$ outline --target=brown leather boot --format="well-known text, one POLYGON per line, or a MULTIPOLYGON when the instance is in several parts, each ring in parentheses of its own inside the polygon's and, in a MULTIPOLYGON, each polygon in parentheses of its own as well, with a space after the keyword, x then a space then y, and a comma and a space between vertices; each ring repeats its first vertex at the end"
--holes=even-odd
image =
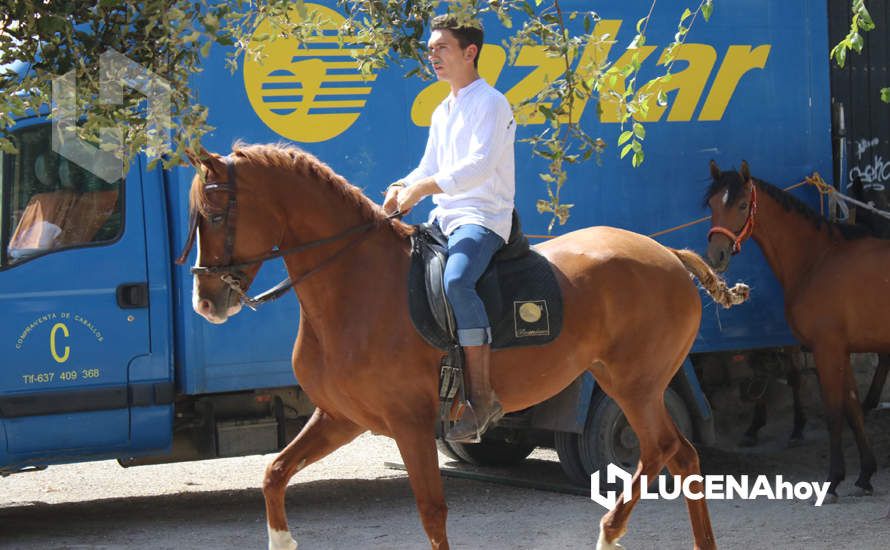
POLYGON ((478 346, 468 346, 463 348, 465 360, 466 378, 469 386, 468 390, 469 396, 468 401, 458 422, 447 431, 445 438, 448 442, 462 443, 477 443, 481 441, 481 435, 504 415, 503 410, 490 384, 490 344, 478 346))

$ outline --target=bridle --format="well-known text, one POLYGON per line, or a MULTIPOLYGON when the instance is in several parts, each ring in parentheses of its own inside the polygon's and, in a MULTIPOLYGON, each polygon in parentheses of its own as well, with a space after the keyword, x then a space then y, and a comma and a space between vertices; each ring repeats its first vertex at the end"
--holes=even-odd
POLYGON ((732 243, 732 255, 738 254, 741 250, 741 244, 754 233, 755 221, 755 216, 757 208, 757 195, 756 186, 753 181, 749 180, 751 184, 751 191, 749 211, 745 222, 738 234, 722 226, 713 226, 708 233, 708 239, 709 243, 713 234, 721 234, 729 238, 732 243))
MULTIPOLYGON (((216 275, 237 295, 242 303, 255 310, 258 305, 279 298, 292 288, 330 264, 351 248, 357 245, 371 234, 367 231, 375 226, 377 222, 370 222, 353 227, 330 237, 323 238, 286 249, 274 249, 252 259, 232 264, 234 249, 237 214, 237 187, 234 164, 229 157, 224 157, 227 168, 227 181, 206 180, 204 184, 204 191, 217 191, 229 193, 225 208, 208 209, 208 213, 214 216, 221 215, 226 233, 223 258, 219 265, 211 266, 193 266, 190 270, 192 274, 199 276, 216 275), (248 297, 242 282, 247 280, 246 268, 258 265, 268 260, 282 257, 315 248, 338 241, 352 234, 361 234, 315 267, 294 280, 288 277, 273 287, 254 297, 248 297)), ((196 239, 199 213, 193 208, 190 214, 188 238, 182 252, 175 262, 180 265, 185 264, 196 239)), ((388 216, 387 220, 397 217, 401 214, 397 212, 388 216)))

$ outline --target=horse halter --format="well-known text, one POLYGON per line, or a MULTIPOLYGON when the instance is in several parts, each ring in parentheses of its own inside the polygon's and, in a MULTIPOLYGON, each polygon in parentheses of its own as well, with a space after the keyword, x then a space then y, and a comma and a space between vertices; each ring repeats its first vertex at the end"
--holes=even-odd
POLYGON ((709 242, 713 234, 721 234, 729 238, 733 244, 732 247, 732 255, 738 254, 741 250, 741 244, 754 233, 755 221, 755 216, 757 208, 757 198, 756 185, 751 180, 751 191, 749 211, 745 222, 738 235, 725 227, 719 226, 713 226, 708 233, 708 240, 709 242))
MULTIPOLYGON (((273 287, 252 298, 245 293, 242 282, 247 280, 246 268, 261 264, 267 260, 282 257, 337 241, 354 233, 365 232, 374 226, 375 221, 355 226, 335 235, 286 249, 271 250, 256 258, 237 263, 232 263, 237 215, 237 188, 234 164, 229 157, 224 157, 227 168, 227 182, 212 180, 204 181, 204 191, 220 191, 229 193, 225 209, 210 209, 211 216, 221 215, 226 233, 222 265, 210 266, 193 266, 190 270, 193 275, 216 275, 238 296, 240 301, 253 310, 260 304, 277 299, 282 296, 293 287, 331 263, 346 251, 366 238, 370 232, 350 241, 347 245, 317 266, 294 280, 288 277, 273 287)), ((184 264, 196 240, 198 221, 198 212, 193 209, 190 215, 189 230, 187 241, 176 263, 180 265, 184 264)))

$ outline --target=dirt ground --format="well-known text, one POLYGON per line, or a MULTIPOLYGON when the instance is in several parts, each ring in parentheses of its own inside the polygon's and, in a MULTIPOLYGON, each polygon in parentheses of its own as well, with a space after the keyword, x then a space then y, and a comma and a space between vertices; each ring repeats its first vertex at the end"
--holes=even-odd
MULTIPOLYGON (((123 469, 112 461, 56 466, 42 472, 16 475, 0 480, 0 548, 260 548, 266 546, 266 531, 260 483, 271 455, 123 469)), ((291 528, 302 549, 428 549, 405 473, 383 463, 401 461, 395 443, 385 438, 366 435, 298 475, 288 490, 287 507, 291 528)), ((709 502, 714 531, 721 548, 747 550, 763 548, 818 549, 824 548, 885 549, 890 546, 890 408, 873 412, 866 420, 878 461, 874 496, 857 496, 852 485, 858 471, 858 456, 849 431, 845 431, 847 474, 838 503, 817 507, 802 501, 734 500, 709 502)), ((444 481, 449 509, 449 537, 454 548, 519 549, 569 549, 594 547, 603 509, 586 497, 447 477, 444 481)), ((700 450, 705 473, 782 475, 793 481, 823 481, 827 471, 827 439, 817 393, 806 402, 810 419, 804 444, 790 448, 785 444, 791 425, 787 407, 776 407, 759 446, 742 450, 731 443, 751 416, 749 404, 730 409, 731 399, 715 399, 718 418, 722 418, 721 448, 700 450)), ((621 542, 629 549, 692 548, 692 538, 684 503, 680 501, 642 501, 632 515, 628 534, 621 542)), ((522 467, 509 470, 511 475, 527 479, 561 482, 563 478, 553 451, 539 448, 522 467)), ((442 466, 454 465, 440 455, 442 466)), ((786 392, 780 385, 771 391, 786 392)))

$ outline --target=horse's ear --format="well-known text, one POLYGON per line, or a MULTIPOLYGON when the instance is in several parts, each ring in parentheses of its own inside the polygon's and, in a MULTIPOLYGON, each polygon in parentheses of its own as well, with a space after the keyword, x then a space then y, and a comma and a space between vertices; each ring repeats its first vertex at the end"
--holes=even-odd
POLYGON ((740 174, 744 182, 750 182, 751 178, 749 167, 746 161, 741 161, 740 174))
POLYGON ((715 181, 719 180, 720 174, 720 170, 716 162, 712 159, 709 164, 710 168, 710 172, 713 180, 715 181))
POLYGON ((201 162, 199 156, 199 154, 189 148, 185 148, 183 151, 189 162, 196 169, 201 166, 201 162))
POLYGON ((196 169, 202 166, 206 167, 209 173, 221 175, 226 174, 226 168, 225 164, 220 157, 207 151, 204 147, 200 147, 197 152, 189 149, 185 150, 186 155, 191 163, 196 169))

